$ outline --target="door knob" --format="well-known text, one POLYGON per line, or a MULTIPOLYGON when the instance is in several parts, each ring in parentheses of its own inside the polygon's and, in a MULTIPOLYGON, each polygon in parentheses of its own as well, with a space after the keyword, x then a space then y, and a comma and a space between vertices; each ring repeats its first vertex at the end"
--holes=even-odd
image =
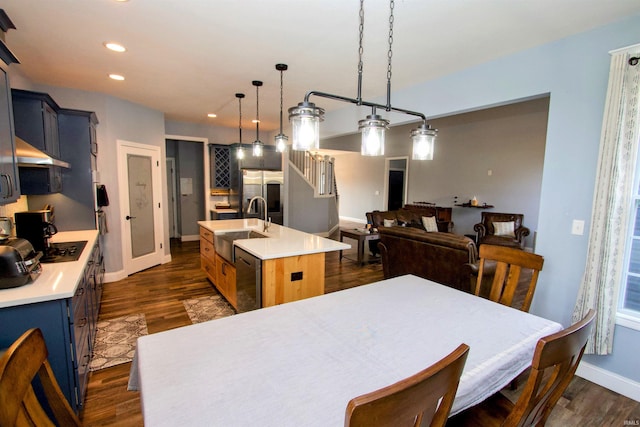
POLYGON ((125 218, 126 220, 135 219, 136 217, 131 216, 127 215, 125 218))

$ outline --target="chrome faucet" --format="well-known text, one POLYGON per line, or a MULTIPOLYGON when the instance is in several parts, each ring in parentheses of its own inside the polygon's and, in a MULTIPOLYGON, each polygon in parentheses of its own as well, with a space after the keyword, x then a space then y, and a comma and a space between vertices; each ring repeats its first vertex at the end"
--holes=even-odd
POLYGON ((264 207, 263 233, 264 232, 268 232, 269 228, 271 224, 271 220, 270 216, 267 220, 267 203, 265 199, 263 197, 259 196, 254 196, 249 202, 246 212, 246 213, 250 213, 251 207, 254 201, 258 199, 258 200, 262 200, 264 207))

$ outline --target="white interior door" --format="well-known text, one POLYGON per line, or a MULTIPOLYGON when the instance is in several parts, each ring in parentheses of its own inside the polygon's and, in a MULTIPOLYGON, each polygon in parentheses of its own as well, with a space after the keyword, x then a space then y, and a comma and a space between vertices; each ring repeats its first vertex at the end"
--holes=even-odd
POLYGON ((125 272, 129 275, 162 263, 163 251, 162 244, 164 240, 162 221, 161 199, 162 187, 160 161, 160 148, 152 146, 124 141, 118 141, 118 158, 120 201, 123 228, 122 229, 123 259, 125 272))

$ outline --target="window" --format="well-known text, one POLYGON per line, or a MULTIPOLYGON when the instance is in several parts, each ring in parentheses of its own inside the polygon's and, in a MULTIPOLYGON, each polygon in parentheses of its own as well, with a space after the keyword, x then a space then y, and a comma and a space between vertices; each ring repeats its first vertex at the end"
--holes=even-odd
POLYGON ((636 160, 636 167, 634 191, 631 200, 632 205, 629 232, 630 233, 628 241, 625 259, 626 263, 625 272, 620 292, 617 317, 617 323, 635 329, 640 330, 640 162, 636 160))

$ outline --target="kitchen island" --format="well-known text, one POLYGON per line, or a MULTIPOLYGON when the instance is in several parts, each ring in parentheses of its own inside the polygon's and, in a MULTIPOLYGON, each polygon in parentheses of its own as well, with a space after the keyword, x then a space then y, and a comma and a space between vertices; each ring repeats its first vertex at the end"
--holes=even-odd
POLYGON ((77 412, 82 408, 88 377, 88 367, 93 346, 93 341, 100 302, 104 270, 97 230, 58 232, 50 241, 55 242, 87 241, 79 259, 75 261, 42 264, 42 272, 33 282, 19 287, 0 290, 0 348, 7 348, 29 328, 38 328, 42 330, 49 353, 49 359, 57 380, 63 392, 73 409, 77 412))
POLYGON ((209 279, 233 306, 238 309, 236 282, 236 270, 232 261, 222 255, 220 248, 216 248, 214 234, 251 230, 260 234, 265 238, 250 238, 233 240, 233 245, 255 257, 261 261, 261 283, 258 292, 262 308, 324 294, 325 262, 325 253, 340 250, 349 249, 350 245, 276 224, 272 224, 264 232, 264 221, 256 218, 208 221, 199 221, 200 231, 200 246, 202 267, 209 279))

